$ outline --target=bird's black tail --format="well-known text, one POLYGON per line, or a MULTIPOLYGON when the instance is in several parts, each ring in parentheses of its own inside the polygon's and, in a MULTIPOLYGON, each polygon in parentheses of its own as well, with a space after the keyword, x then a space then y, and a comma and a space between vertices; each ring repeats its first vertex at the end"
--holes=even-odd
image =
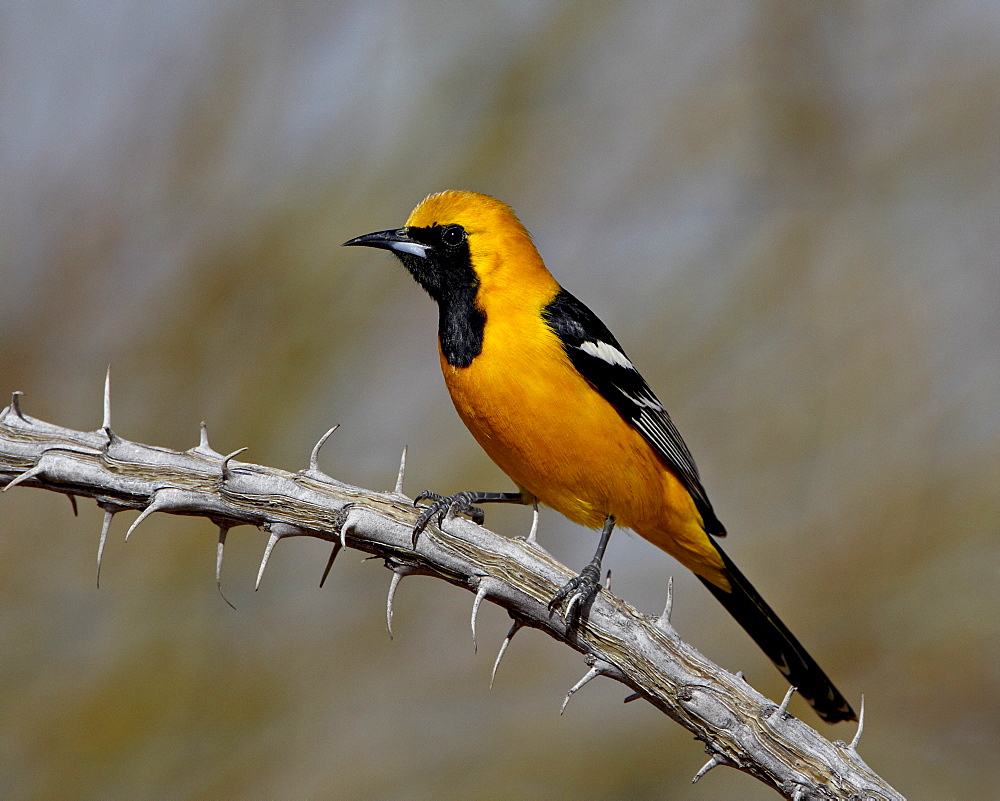
POLYGON ((786 678, 811 705, 822 719, 831 723, 857 719, 851 706, 819 666, 724 552, 713 542, 724 562, 732 591, 727 592, 703 578, 701 580, 779 669, 786 678))

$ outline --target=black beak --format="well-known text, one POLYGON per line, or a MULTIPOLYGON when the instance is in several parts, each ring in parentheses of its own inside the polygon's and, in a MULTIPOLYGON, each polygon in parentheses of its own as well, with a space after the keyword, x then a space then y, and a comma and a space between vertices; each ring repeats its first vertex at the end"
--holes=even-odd
POLYGON ((427 254, 430 249, 429 245, 419 242, 409 236, 406 228, 374 232, 351 239, 343 243, 343 246, 365 246, 388 250, 401 254, 406 254, 423 258, 427 258, 427 254))

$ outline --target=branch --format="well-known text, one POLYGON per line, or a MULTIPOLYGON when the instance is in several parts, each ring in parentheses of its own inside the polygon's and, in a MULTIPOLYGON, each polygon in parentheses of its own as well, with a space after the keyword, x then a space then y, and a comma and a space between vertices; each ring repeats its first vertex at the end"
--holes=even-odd
POLYGON ((327 571, 342 548, 352 548, 379 556, 393 573, 386 611, 391 633, 393 591, 405 575, 433 575, 476 594, 471 621, 474 639, 477 609, 485 599, 506 609, 514 621, 497 659, 497 665, 512 637, 523 625, 537 628, 582 653, 590 670, 568 693, 565 701, 592 679, 602 675, 628 685, 634 697, 646 699, 705 743, 710 759, 692 781, 719 765, 733 766, 759 779, 790 799, 903 799, 859 758, 856 743, 831 742, 785 711, 790 694, 778 706, 751 688, 743 679, 720 668, 682 641, 670 622, 670 602, 658 618, 641 614, 603 588, 577 627, 547 611, 548 600, 573 574, 530 540, 505 538, 462 518, 447 517, 440 527, 429 525, 414 548, 410 536, 419 511, 402 493, 402 464, 395 492, 377 492, 350 486, 325 475, 318 467, 318 451, 332 430, 315 447, 307 469, 294 473, 235 460, 240 451, 224 457, 211 448, 203 425, 200 445, 181 453, 131 442, 113 433, 106 389, 104 426, 93 432, 73 431, 29 417, 20 410, 19 392, 0 414, 0 487, 33 486, 69 495, 93 498, 105 512, 98 554, 98 570, 108 528, 114 515, 125 510, 141 510, 128 534, 153 512, 202 516, 218 526, 217 580, 228 530, 237 525, 252 525, 270 534, 257 582, 276 543, 290 536, 312 536, 334 544, 327 571))

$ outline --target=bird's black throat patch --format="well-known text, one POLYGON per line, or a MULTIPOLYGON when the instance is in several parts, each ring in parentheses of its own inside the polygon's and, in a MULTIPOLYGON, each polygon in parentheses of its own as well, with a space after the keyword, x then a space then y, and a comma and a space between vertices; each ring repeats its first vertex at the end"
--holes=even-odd
POLYGON ((437 303, 439 308, 439 341, 441 350, 449 365, 461 368, 469 367, 475 358, 482 352, 486 315, 477 302, 479 280, 474 268, 466 234, 460 226, 452 224, 444 226, 408 227, 407 234, 413 239, 430 247, 425 258, 407 254, 397 254, 409 272, 437 303))
POLYGON ((438 300, 439 308, 439 340, 442 353, 450 365, 461 368, 469 367, 477 356, 482 352, 486 315, 476 302, 478 283, 457 287, 447 292, 438 300))

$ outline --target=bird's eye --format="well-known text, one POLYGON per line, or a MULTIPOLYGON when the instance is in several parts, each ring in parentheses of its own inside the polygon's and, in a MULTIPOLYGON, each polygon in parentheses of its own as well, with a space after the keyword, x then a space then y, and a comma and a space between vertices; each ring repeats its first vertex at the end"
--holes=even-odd
POLYGON ((440 235, 442 243, 446 246, 452 248, 460 246, 465 241, 466 235, 465 230, 459 225, 454 224, 443 227, 440 235))

